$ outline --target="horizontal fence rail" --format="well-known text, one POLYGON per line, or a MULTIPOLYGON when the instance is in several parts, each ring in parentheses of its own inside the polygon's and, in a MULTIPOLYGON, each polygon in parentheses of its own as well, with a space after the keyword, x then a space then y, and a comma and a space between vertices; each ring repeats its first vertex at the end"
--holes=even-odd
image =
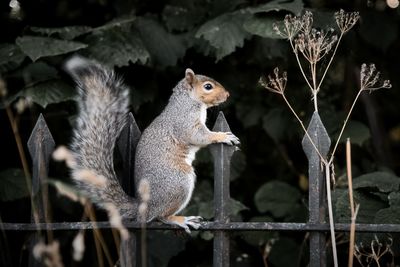
MULTIPOLYGON (((312 118, 308 130, 308 137, 303 138, 303 148, 309 160, 309 218, 307 222, 298 223, 278 222, 230 222, 228 205, 230 198, 229 186, 230 180, 230 162, 236 147, 220 144, 216 144, 209 146, 214 159, 214 221, 203 222, 200 228, 192 231, 212 231, 214 234, 213 267, 229 267, 230 234, 234 232, 249 231, 310 232, 310 261, 309 266, 322 267, 327 266, 326 240, 330 225, 325 221, 326 215, 326 191, 319 158, 310 140, 316 145, 324 156, 328 153, 330 142, 323 125, 316 112, 312 118)), ((48 208, 47 176, 50 157, 55 145, 54 141, 42 115, 41 114, 28 142, 33 163, 32 192, 32 219, 30 223, 18 223, 0 222, 0 228, 4 231, 19 231, 32 232, 30 247, 30 252, 41 235, 55 231, 91 229, 108 229, 113 228, 109 221, 71 222, 59 222, 45 223, 52 220, 48 215, 48 208)), ((121 156, 123 165, 123 177, 120 181, 123 188, 129 195, 134 196, 134 161, 135 149, 141 133, 132 114, 129 114, 127 124, 117 142, 117 147, 121 156)), ((143 225, 139 222, 126 220, 122 223, 130 230, 129 240, 121 240, 120 247, 120 264, 124 267, 133 267, 138 266, 138 259, 140 254, 137 247, 137 236, 143 225)), ((400 233, 400 224, 355 224, 356 232, 379 233, 400 233)), ((183 230, 176 226, 163 224, 159 222, 151 222, 146 225, 146 230, 183 230)), ((213 129, 215 131, 230 131, 229 126, 225 119, 224 115, 220 113, 213 129)), ((334 225, 336 232, 350 232, 350 223, 338 223, 334 225)), ((29 267, 43 266, 30 255, 29 267)))
MULTIPOLYGON (((203 222, 201 227, 197 230, 193 229, 192 231, 268 231, 284 231, 307 232, 325 232, 329 231, 329 224, 294 223, 279 223, 275 222, 271 223, 265 222, 230 222, 226 223, 212 222, 203 222)), ((0 228, 7 231, 25 231, 48 230, 69 230, 92 229, 108 229, 112 227, 108 221, 104 221, 100 222, 71 222, 49 223, 4 223, 0 224, 0 228)), ((379 233, 384 233, 388 232, 395 233, 400 233, 400 225, 396 224, 355 224, 356 232, 379 233)), ((167 225, 157 222, 151 222, 145 225, 147 230, 183 230, 179 226, 167 225)), ((350 224, 340 223, 335 225, 335 231, 340 232, 350 232, 350 224)), ((124 225, 129 229, 136 230, 140 230, 142 226, 139 222, 124 222, 124 225)))

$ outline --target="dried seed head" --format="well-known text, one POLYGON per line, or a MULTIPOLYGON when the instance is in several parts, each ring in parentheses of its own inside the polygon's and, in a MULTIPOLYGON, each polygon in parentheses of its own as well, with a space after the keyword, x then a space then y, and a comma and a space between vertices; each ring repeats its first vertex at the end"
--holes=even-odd
POLYGON ((310 63, 315 64, 331 51, 338 39, 336 35, 332 34, 335 32, 331 27, 327 30, 319 30, 312 28, 307 32, 303 32, 297 35, 298 36, 294 39, 295 47, 295 53, 300 52, 310 63))
POLYGON ((32 252, 34 257, 38 260, 43 262, 45 266, 58 267, 63 267, 61 255, 59 250, 60 246, 58 241, 53 241, 53 242, 46 245, 42 240, 37 243, 33 248, 32 252))
POLYGON ((104 206, 108 214, 109 219, 110 223, 111 226, 116 228, 120 233, 121 237, 123 240, 127 240, 129 237, 129 233, 125 226, 122 223, 122 219, 119 212, 117 208, 114 204, 110 203, 105 203, 104 206))
POLYGON ((22 18, 22 14, 20 4, 18 1, 19 0, 11 0, 9 3, 9 7, 11 8, 10 17, 16 19, 20 19, 22 18))
POLYGON ((73 155, 70 150, 69 150, 64 146, 59 146, 52 154, 53 159, 57 161, 65 161, 66 165, 71 168, 75 167, 76 165, 75 159, 74 159, 73 155))
POLYGON ((147 179, 141 179, 139 184, 138 191, 140 195, 142 203, 143 202, 148 202, 150 199, 150 185, 147 179))
POLYGON ((86 169, 82 169, 78 170, 74 170, 73 174, 73 178, 79 181, 84 181, 82 182, 88 183, 94 186, 99 187, 106 187, 107 185, 107 180, 104 176, 100 175, 97 175, 94 171, 86 169))
POLYGON ((80 231, 75 237, 72 243, 73 253, 73 259, 78 262, 82 260, 83 258, 84 253, 85 249, 84 236, 84 232, 82 231, 80 231))
POLYGON ((341 10, 335 13, 335 19, 338 26, 341 32, 344 33, 348 32, 356 23, 360 17, 359 12, 345 12, 342 8, 341 10))
POLYGON ((379 71, 377 71, 375 64, 370 64, 368 65, 364 63, 361 65, 360 78, 360 86, 361 86, 360 90, 364 90, 369 91, 371 92, 382 88, 386 88, 388 89, 392 87, 390 80, 383 80, 381 85, 375 85, 380 81, 380 76, 381 76, 379 71))
POLYGON ((26 109, 31 107, 33 103, 32 99, 29 97, 22 97, 18 99, 18 100, 14 105, 18 114, 22 114, 26 109))
POLYGON ((298 33, 301 28, 301 21, 298 17, 290 15, 286 15, 284 20, 283 22, 282 29, 280 29, 279 25, 275 23, 273 25, 273 29, 277 35, 289 40, 292 40, 297 33, 298 33))
POLYGON ((312 12, 308 11, 307 10, 303 16, 302 15, 301 22, 301 28, 302 32, 307 33, 309 33, 311 31, 313 23, 313 16, 312 12))
POLYGON ((259 81, 260 85, 262 86, 268 90, 274 93, 283 94, 286 87, 287 79, 287 73, 283 72, 281 76, 279 73, 279 69, 276 67, 274 70, 274 74, 272 75, 268 75, 268 77, 261 77, 259 81))

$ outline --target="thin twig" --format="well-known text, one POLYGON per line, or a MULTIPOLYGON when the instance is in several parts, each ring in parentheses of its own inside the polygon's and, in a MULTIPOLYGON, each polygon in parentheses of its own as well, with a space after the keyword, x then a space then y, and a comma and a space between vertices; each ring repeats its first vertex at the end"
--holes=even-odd
POLYGON ((311 91, 313 91, 313 87, 312 86, 308 80, 306 76, 302 66, 300 60, 298 56, 298 52, 296 51, 294 45, 293 47, 292 39, 289 39, 290 43, 291 46, 294 53, 299 67, 304 79, 309 87, 311 91))
MULTIPOLYGON (((346 161, 347 169, 348 187, 349 197, 351 212, 351 218, 350 235, 349 248, 348 263, 348 267, 352 267, 353 265, 354 254, 355 232, 356 212, 354 206, 353 192, 352 179, 351 157, 351 148, 350 139, 348 138, 346 142, 346 161)), ((358 210, 359 204, 358 206, 357 204, 357 212, 358 210)))
POLYGON ((331 156, 329 160, 329 163, 332 164, 335 153, 340 140, 343 134, 345 128, 351 115, 355 105, 360 95, 363 90, 361 89, 360 89, 355 98, 349 111, 345 120, 343 124, 339 135, 337 139, 333 150, 332 151, 331 156))
MULTIPOLYGON (((105 241, 102 236, 101 232, 96 226, 93 230, 94 237, 96 246, 96 250, 99 257, 100 257, 99 262, 100 266, 104 266, 101 250, 98 249, 101 247, 108 262, 109 266, 114 266, 111 255, 108 249, 108 247, 105 241), (96 243, 99 242, 99 244, 96 243)), ((94 212, 92 206, 88 204, 89 205, 85 206, 85 211, 86 211, 89 218, 92 222, 92 223, 96 225, 96 217, 94 212)))
POLYGON ((307 130, 304 125, 302 121, 294 110, 290 103, 287 99, 285 95, 282 92, 282 96, 285 102, 291 111, 294 115, 305 133, 306 137, 307 136, 313 147, 319 156, 321 160, 324 164, 325 164, 329 163, 327 161, 322 155, 313 141, 307 130))
POLYGON ((332 247, 332 254, 334 262, 334 267, 338 267, 337 251, 336 246, 336 242, 334 225, 333 214, 332 203, 330 177, 331 177, 330 172, 330 165, 329 163, 325 163, 325 172, 327 196, 329 221, 330 226, 330 230, 332 247))
POLYGON ((323 76, 322 76, 317 88, 317 91, 319 91, 320 87, 321 86, 328 71, 333 60, 333 58, 334 58, 339 45, 344 33, 342 31, 341 33, 336 44, 334 51, 326 68, 325 69, 323 76))

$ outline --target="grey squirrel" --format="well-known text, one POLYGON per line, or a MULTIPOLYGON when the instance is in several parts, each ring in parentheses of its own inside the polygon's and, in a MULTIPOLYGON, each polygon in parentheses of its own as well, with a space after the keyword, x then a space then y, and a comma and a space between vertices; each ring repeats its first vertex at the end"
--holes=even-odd
MULTIPOLYGON (((159 116, 144 130, 137 146, 135 158, 135 184, 137 189, 141 179, 146 179, 149 185, 150 191, 146 220, 150 221, 156 219, 168 224, 178 225, 190 233, 189 225, 196 229, 200 226, 201 217, 197 216, 184 217, 175 215, 186 207, 191 197, 195 184, 196 177, 192 164, 196 153, 200 148, 213 143, 223 143, 231 145, 239 145, 239 139, 230 132, 213 132, 208 129, 205 124, 207 113, 206 109, 224 102, 228 98, 229 94, 221 84, 209 77, 195 74, 191 69, 187 69, 184 77, 175 87, 167 105, 159 116)), ((80 97, 78 101, 79 110, 70 148, 76 164, 72 167, 72 176, 76 181, 78 188, 88 195, 92 201, 101 207, 110 202, 118 208, 122 217, 137 220, 140 200, 129 196, 124 192, 118 181, 113 164, 113 152, 116 140, 123 128, 127 119, 129 100, 129 90, 112 70, 95 61, 76 56, 66 62, 66 70, 71 74, 77 85, 80 97), (80 170, 91 170, 98 176, 105 177, 106 186, 96 186, 78 179, 77 175, 80 170)))

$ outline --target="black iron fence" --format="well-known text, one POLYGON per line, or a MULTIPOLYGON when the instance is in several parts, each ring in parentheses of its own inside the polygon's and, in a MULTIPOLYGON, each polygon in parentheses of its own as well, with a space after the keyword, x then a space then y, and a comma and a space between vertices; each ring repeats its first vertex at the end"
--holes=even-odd
MULTIPOLYGON (((214 244, 213 267, 229 267, 230 249, 230 233, 234 231, 279 231, 310 232, 310 260, 309 267, 328 266, 326 252, 326 237, 329 230, 329 224, 325 221, 326 205, 326 196, 325 181, 319 157, 307 136, 303 141, 303 147, 309 161, 309 219, 307 223, 236 222, 231 222, 229 216, 228 205, 230 197, 229 183, 230 179, 230 160, 236 148, 222 144, 211 145, 211 150, 214 160, 214 221, 203 223, 199 231, 208 230, 214 232, 214 244)), ((28 148, 33 162, 32 177, 32 204, 36 209, 37 218, 33 218, 33 212, 31 223, 1 223, 0 228, 6 231, 32 231, 33 236, 30 244, 31 250, 38 240, 40 231, 51 231, 113 228, 108 221, 98 222, 60 222, 48 223, 48 193, 46 179, 49 167, 49 163, 55 144, 50 132, 42 115, 41 114, 28 142, 28 148)), ((124 172, 123 178, 120 182, 127 193, 132 195, 134 187, 133 172, 134 152, 141 133, 132 114, 129 114, 129 122, 119 138, 117 146, 122 157, 124 172)), ((136 266, 136 255, 139 255, 136 244, 136 232, 140 230, 142 226, 140 222, 124 222, 124 224, 131 232, 129 239, 120 241, 120 260, 121 266, 136 266)), ((314 113, 308 129, 309 135, 320 152, 324 155, 328 153, 330 141, 317 113, 314 113)), ((356 232, 385 232, 400 233, 400 225, 392 224, 356 224, 356 232)), ((215 131, 230 131, 224 115, 220 113, 213 129, 215 131)), ((177 229, 179 227, 152 222, 146 225, 146 230, 177 229)), ((350 232, 350 224, 335 224, 335 231, 340 232, 350 232)), ((31 255, 29 261, 29 266, 41 266, 31 255)))

